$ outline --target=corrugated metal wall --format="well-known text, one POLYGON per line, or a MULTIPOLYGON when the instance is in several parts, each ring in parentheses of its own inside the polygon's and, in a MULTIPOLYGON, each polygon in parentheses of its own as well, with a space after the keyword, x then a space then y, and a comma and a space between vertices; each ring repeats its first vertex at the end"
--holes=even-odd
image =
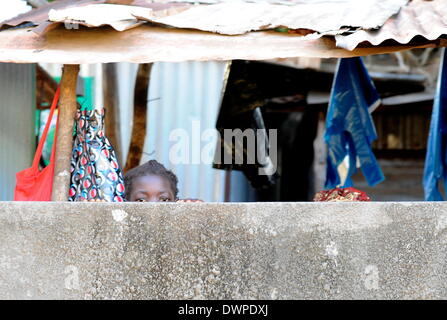
POLYGON ((10 64, 0 63, 0 169, 0 201, 12 200, 15 186, 15 173, 24 169, 30 166, 33 158, 35 145, 35 65, 27 64, 10 64))
POLYGON ((200 142, 201 136, 205 129, 214 129, 217 116, 224 76, 225 62, 187 62, 185 63, 156 63, 152 72, 149 91, 148 130, 148 135, 145 146, 146 155, 144 156, 143 161, 153 158, 171 167, 179 179, 179 188, 182 197, 191 198, 199 198, 217 201, 222 200, 224 189, 223 191, 224 171, 211 168, 212 159, 205 164, 201 158, 201 151, 205 144, 200 142), (180 163, 175 163, 173 148, 176 144, 180 147, 184 146, 185 154, 180 153, 180 163), (175 130, 186 135, 177 137, 173 136, 175 130))
MULTIPOLYGON (((179 179, 179 197, 198 198, 208 201, 224 201, 225 171, 213 169, 210 163, 203 163, 199 157, 200 163, 172 163, 169 158, 169 153, 172 147, 178 142, 169 140, 173 130, 182 129, 193 139, 193 124, 200 124, 199 136, 205 129, 214 129, 217 118, 226 62, 187 62, 175 63, 161 62, 155 63, 151 71, 150 84, 148 99, 148 128, 145 149, 145 154, 142 161, 154 158, 176 173, 179 179)), ((133 109, 133 96, 137 69, 138 65, 131 63, 117 63, 118 85, 117 83, 120 111, 121 144, 124 160, 127 155, 132 127, 133 109)), ((234 171, 232 175, 231 190, 231 201, 246 201, 255 199, 253 191, 248 185, 247 181, 241 172, 234 171)), ((81 76, 94 76, 95 90, 94 98, 96 106, 102 106, 102 64, 97 64, 81 65, 81 76)), ((42 66, 54 76, 60 76, 61 66, 53 64, 42 64, 42 66)), ((192 149, 192 141, 190 141, 189 159, 193 160, 191 156, 201 154, 192 149)), ((212 141, 202 141, 200 147, 211 146, 212 141)), ((214 154, 213 148, 210 154, 214 154)))
POLYGON ((128 63, 118 63, 117 65, 118 85, 117 83, 120 113, 120 130, 121 134, 122 158, 126 159, 131 137, 133 110, 133 96, 135 85, 135 80, 138 64, 128 63))
MULTIPOLYGON (((148 100, 148 131, 144 151, 143 162, 154 158, 176 173, 179 180, 179 197, 184 198, 199 198, 205 201, 224 201, 225 171, 213 169, 211 163, 215 145, 211 136, 206 137, 202 136, 203 132, 208 129, 214 130, 218 112, 226 62, 193 62, 169 63, 165 62, 155 63, 151 72, 148 100), (170 153, 174 152, 173 148, 185 145, 186 154, 185 161, 175 161, 170 153), (184 140, 174 136, 176 132, 184 133, 184 140), (205 146, 209 146, 207 154, 205 146)), ((132 114, 132 97, 137 65, 120 62, 118 66, 121 114, 122 145, 126 151, 130 140, 132 114)), ((247 201, 249 197, 249 188, 245 178, 239 171, 232 174, 232 201, 247 201)))

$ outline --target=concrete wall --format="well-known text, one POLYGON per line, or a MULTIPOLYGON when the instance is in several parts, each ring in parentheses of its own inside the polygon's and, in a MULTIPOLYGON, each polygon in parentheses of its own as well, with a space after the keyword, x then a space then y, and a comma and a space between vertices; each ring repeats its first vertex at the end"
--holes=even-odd
POLYGON ((134 203, 120 204, 98 203, 40 203, 0 202, 0 298, 51 299, 313 299, 447 299, 447 203, 379 203, 239 203, 166 204, 134 203))

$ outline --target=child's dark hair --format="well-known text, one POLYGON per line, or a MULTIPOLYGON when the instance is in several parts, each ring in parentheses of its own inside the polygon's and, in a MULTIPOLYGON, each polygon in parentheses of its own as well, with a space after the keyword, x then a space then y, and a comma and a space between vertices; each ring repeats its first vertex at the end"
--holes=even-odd
POLYGON ((166 169, 162 164, 155 160, 149 160, 149 161, 128 171, 124 177, 125 190, 126 194, 126 198, 128 201, 132 190, 132 184, 134 179, 143 176, 154 175, 166 178, 170 185, 174 195, 175 199, 177 199, 178 191, 178 179, 176 175, 171 171, 166 169))

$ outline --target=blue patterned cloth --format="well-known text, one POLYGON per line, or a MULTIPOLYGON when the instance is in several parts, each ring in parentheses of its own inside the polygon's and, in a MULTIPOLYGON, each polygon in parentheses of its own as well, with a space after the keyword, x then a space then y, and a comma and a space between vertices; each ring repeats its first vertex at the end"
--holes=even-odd
POLYGON ((447 155, 446 157, 447 148, 447 66, 444 62, 446 57, 446 51, 444 50, 440 66, 436 91, 433 108, 430 128, 428 140, 425 164, 423 181, 425 200, 430 201, 442 201, 443 197, 438 188, 441 179, 445 182, 447 178, 447 155))
POLYGON ((369 185, 373 186, 384 180, 384 176, 372 150, 371 144, 377 137, 373 121, 370 113, 380 104, 380 98, 360 57, 352 58, 340 59, 334 79, 326 121, 326 131, 324 137, 328 147, 327 167, 325 188, 330 189, 338 187, 344 188, 353 186, 352 177, 359 165, 369 185))

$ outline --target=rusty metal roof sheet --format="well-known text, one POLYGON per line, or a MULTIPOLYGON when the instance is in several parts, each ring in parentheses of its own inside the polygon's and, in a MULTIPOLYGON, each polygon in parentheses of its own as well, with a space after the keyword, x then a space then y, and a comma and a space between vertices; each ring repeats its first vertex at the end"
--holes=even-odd
POLYGON ((243 35, 229 36, 200 31, 158 27, 143 25, 123 32, 119 32, 109 27, 95 28, 82 28, 78 30, 68 30, 61 26, 50 30, 44 35, 29 32, 31 28, 0 31, 0 62, 12 62, 23 63, 42 62, 72 64, 86 63, 129 62, 142 63, 159 61, 218 60, 231 60, 235 59, 258 60, 295 57, 313 57, 330 58, 360 56, 372 54, 387 53, 418 47, 413 45, 364 48, 360 48, 350 51, 335 47, 335 39, 327 37, 312 39, 270 31, 251 32, 243 35))
POLYGON ((204 4, 193 5, 189 0, 179 2, 142 0, 63 0, 47 6, 39 11, 34 10, 2 25, 4 29, 0 33, 0 62, 39 62, 72 63, 115 62, 121 61, 138 62, 202 60, 224 60, 239 59, 256 60, 297 57, 345 57, 393 52, 416 47, 445 46, 445 40, 430 41, 437 39, 436 35, 445 34, 444 25, 445 0, 434 0, 430 2, 415 0, 399 11, 400 7, 409 0, 369 0, 365 1, 349 0, 268 0, 287 4, 269 3, 265 1, 250 3, 246 1, 233 1, 208 5, 204 4), (406 34, 428 35, 425 41, 402 41, 405 45, 383 44, 384 39, 404 39, 406 34), (264 31, 279 25, 310 32, 301 34, 264 31), (79 23, 88 27, 71 30, 64 29, 63 22, 79 23), (37 28, 7 29, 11 25, 20 25, 27 21, 33 23, 37 28), (440 27, 433 33, 433 29, 426 27, 431 19, 440 27), (355 48, 366 39, 370 39, 372 45, 355 48), (336 35, 338 45, 346 48, 338 48, 334 37, 324 35, 336 35), (377 31, 369 30, 383 24, 377 31), (352 34, 338 34, 349 30, 352 34), (417 24, 411 19, 419 19, 417 24), (421 11, 422 6, 428 11, 421 11))
POLYGON ((31 23, 35 25, 39 25, 44 22, 48 21, 48 13, 50 9, 58 9, 67 8, 75 6, 77 7, 94 2, 98 3, 98 1, 92 0, 79 0, 75 1, 71 0, 60 0, 49 4, 32 10, 5 21, 0 21, 0 29, 9 26, 16 26, 20 25, 24 23, 31 23))
POLYGON ((52 22, 66 23, 64 22, 77 23, 90 27, 96 27, 109 25, 118 31, 123 31, 140 25, 151 19, 158 19, 168 15, 174 15, 192 6, 188 4, 174 5, 166 5, 156 4, 156 6, 141 6, 129 5, 109 4, 105 3, 103 4, 90 4, 79 7, 73 7, 62 9, 51 9, 48 13, 48 19, 52 22))
MULTIPOLYGON (((5 29, 9 27, 13 27, 28 23, 38 27, 42 26, 37 30, 46 31, 48 26, 55 23, 49 19, 49 12, 64 12, 65 9, 73 13, 77 18, 82 19, 84 14, 88 19, 93 19, 95 22, 90 25, 81 21, 77 21, 84 25, 94 27, 99 26, 94 23, 100 21, 104 21, 108 24, 124 25, 131 22, 130 20, 137 20, 132 14, 149 9, 154 11, 154 17, 175 13, 181 8, 187 8, 191 6, 191 3, 164 2, 157 0, 157 3, 150 0, 58 0, 5 21, 0 22, 0 29, 5 29), (96 17, 90 12, 91 8, 90 5, 98 6, 102 11, 95 11, 96 17), (117 7, 122 11, 120 15, 117 15, 117 7)), ((68 16, 66 21, 73 22, 68 16)))
MULTIPOLYGON (((73 7, 62 9, 52 9, 49 13, 49 21, 59 22, 72 21, 83 23, 89 26, 95 26, 108 24, 113 27, 137 24, 142 20, 158 23, 172 27, 193 29, 230 35, 243 34, 252 31, 271 29, 278 27, 286 27, 292 29, 305 29, 315 31, 319 33, 336 32, 340 30, 347 31, 342 27, 359 28, 368 30, 380 27, 388 18, 397 13, 409 0, 366 0, 362 1, 354 0, 327 0, 325 1, 296 1, 288 3, 288 5, 272 3, 265 1, 250 2, 240 1, 227 1, 214 4, 199 4, 186 7, 180 11, 166 12, 162 15, 156 15, 153 10, 138 9, 134 6, 120 6, 105 4, 93 4, 81 7, 73 7)), ((124 30, 118 27, 119 31, 124 30)))
POLYGON ((344 27, 370 29, 379 27, 390 17, 398 12, 402 6, 406 4, 408 0, 388 0, 382 1, 369 0, 365 1, 334 1, 298 3, 291 5, 265 3, 233 2, 205 6, 195 6, 176 15, 155 19, 153 21, 180 28, 191 28, 224 34, 241 34, 252 31, 270 29, 278 27, 286 27, 292 29, 306 29, 322 33, 337 31, 344 27))
POLYGON ((387 20, 379 30, 359 30, 349 35, 338 35, 335 37, 337 46, 350 50, 354 50, 361 42, 367 42, 375 46, 391 39, 403 44, 407 44, 418 35, 428 40, 434 40, 439 38, 440 36, 447 35, 447 0, 434 0, 430 1, 420 0, 413 0, 407 5, 403 7, 399 13, 387 20))
POLYGON ((75 7, 59 10, 51 9, 48 14, 50 22, 61 22, 80 23, 85 26, 92 27, 97 27, 105 25, 109 25, 118 31, 123 31, 137 26, 145 22, 143 22, 138 20, 135 16, 141 16, 152 15, 152 9, 148 8, 124 5, 98 4, 91 4, 81 7, 75 7))

